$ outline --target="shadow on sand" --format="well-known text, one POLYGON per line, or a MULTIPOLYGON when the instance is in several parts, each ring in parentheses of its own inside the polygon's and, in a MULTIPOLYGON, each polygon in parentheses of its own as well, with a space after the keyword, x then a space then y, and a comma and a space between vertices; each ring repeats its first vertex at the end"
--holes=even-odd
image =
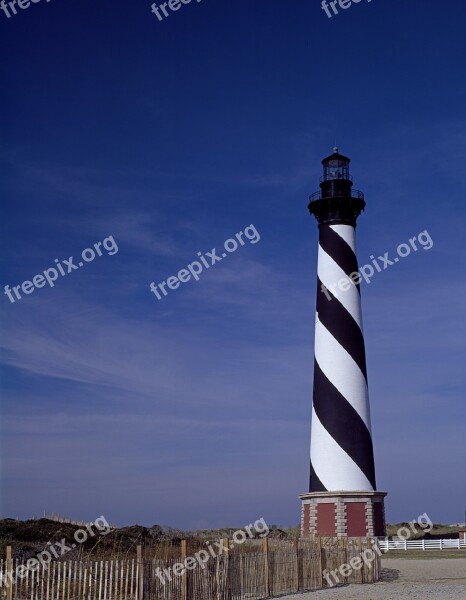
POLYGON ((382 568, 380 576, 380 581, 383 582, 390 582, 398 580, 400 575, 400 571, 397 569, 386 568, 382 568))

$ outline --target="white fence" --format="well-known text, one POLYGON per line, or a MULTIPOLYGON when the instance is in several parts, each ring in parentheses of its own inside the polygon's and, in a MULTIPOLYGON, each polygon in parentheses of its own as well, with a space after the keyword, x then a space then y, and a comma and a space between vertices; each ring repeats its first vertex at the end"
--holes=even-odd
POLYGON ((439 550, 446 549, 466 549, 466 540, 456 539, 439 539, 427 540, 423 539, 417 540, 408 540, 394 539, 390 540, 387 538, 383 540, 379 540, 379 546, 381 550, 385 552, 391 550, 428 550, 435 549, 439 550))

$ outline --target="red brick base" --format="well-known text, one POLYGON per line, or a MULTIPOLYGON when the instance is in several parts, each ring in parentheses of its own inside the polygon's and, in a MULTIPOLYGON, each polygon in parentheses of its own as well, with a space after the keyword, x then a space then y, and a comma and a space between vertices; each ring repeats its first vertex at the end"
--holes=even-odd
POLYGON ((326 504, 322 503, 317 505, 317 520, 319 524, 319 528, 321 532, 320 535, 325 536, 332 537, 336 536, 336 508, 335 504, 331 503, 326 504))
POLYGON ((366 503, 362 502, 345 502, 346 514, 347 530, 346 532, 348 537, 363 537, 367 536, 366 507, 366 503))
POLYGON ((303 538, 316 536, 359 537, 385 537, 384 499, 387 493, 381 492, 316 492, 302 495, 301 534, 303 538))

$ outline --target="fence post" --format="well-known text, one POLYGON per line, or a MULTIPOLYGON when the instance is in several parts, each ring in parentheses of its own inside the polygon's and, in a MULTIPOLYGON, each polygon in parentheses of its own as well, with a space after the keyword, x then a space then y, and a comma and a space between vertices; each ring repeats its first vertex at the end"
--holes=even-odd
MULTIPOLYGON (((187 571, 185 568, 182 574, 182 600, 187 600, 187 571)), ((187 541, 185 540, 181 540, 181 561, 184 565, 187 557, 187 541)))
MULTIPOLYGON (((369 563, 368 570, 368 579, 369 583, 374 583, 375 579, 374 577, 375 569, 375 563, 377 556, 374 552, 375 556, 373 561, 369 563)), ((366 538, 366 551, 368 550, 372 550, 372 543, 371 539, 368 535, 366 538)))
POLYGON ((137 600, 143 600, 144 592, 144 568, 142 552, 142 546, 137 544, 137 554, 138 576, 138 596, 137 600))
POLYGON ((381 561, 380 556, 378 550, 379 550, 378 539, 376 538, 371 538, 370 540, 371 546, 371 550, 374 552, 375 556, 374 568, 373 577, 373 581, 374 583, 378 581, 379 579, 379 573, 381 561))
POLYGON ((6 570, 7 580, 6 582, 7 600, 12 600, 13 584, 13 572, 12 551, 12 547, 7 545, 6 550, 6 570))
POLYGON ((300 589, 299 582, 299 541, 295 540, 294 544, 295 556, 295 571, 296 575, 295 580, 296 590, 298 593, 300 589))
MULTIPOLYGON (((339 545, 341 549, 341 556, 339 556, 339 564, 345 564, 349 562, 348 560, 347 543, 347 538, 340 538, 338 541, 339 545)), ((345 576, 344 578, 346 583, 349 583, 349 576, 345 576)))
MULTIPOLYGON (((226 570, 225 577, 225 598, 230 596, 229 590, 230 586, 230 572, 229 549, 229 538, 224 538, 221 540, 223 551, 225 554, 225 564, 226 562, 225 569, 226 570)), ((219 560, 217 557, 217 565, 219 565, 219 560)))
POLYGON ((316 539, 317 548, 320 568, 320 585, 322 590, 325 586, 324 581, 325 559, 323 550, 322 545, 322 541, 321 536, 317 536, 316 539))
POLYGON ((378 564, 377 581, 380 581, 381 574, 382 568, 382 550, 380 546, 380 542, 379 538, 376 538, 376 543, 378 551, 378 564))
POLYGON ((264 565, 264 590, 266 598, 270 597, 270 591, 269 568, 269 552, 268 539, 266 536, 263 540, 264 565))
MULTIPOLYGON (((363 561, 363 564, 360 573, 361 571, 361 584, 364 583, 365 583, 365 571, 366 565, 363 561)), ((358 539, 358 556, 361 557, 362 557, 362 539, 360 536, 358 539)))
POLYGON ((228 555, 229 551, 229 539, 227 538, 223 538, 222 541, 223 552, 227 555, 228 555))

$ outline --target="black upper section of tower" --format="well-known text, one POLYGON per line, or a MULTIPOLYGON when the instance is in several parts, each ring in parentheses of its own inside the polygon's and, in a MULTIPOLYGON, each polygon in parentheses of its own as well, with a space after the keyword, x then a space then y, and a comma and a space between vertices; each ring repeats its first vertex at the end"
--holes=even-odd
POLYGON ((323 175, 320 181, 320 190, 311 195, 308 207, 311 214, 315 216, 319 224, 346 224, 356 226, 356 220, 365 207, 364 194, 357 190, 352 190, 353 182, 349 170, 350 158, 341 155, 335 146, 333 154, 323 159, 323 175))

